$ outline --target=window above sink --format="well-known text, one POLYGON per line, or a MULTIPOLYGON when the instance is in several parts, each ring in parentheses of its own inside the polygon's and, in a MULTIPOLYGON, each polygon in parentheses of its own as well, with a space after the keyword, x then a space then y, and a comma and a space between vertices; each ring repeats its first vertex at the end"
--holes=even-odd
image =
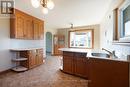
POLYGON ((114 18, 116 28, 114 30, 114 43, 126 45, 130 45, 130 1, 128 0, 129 1, 126 0, 121 6, 114 11, 115 15, 115 20, 114 18))

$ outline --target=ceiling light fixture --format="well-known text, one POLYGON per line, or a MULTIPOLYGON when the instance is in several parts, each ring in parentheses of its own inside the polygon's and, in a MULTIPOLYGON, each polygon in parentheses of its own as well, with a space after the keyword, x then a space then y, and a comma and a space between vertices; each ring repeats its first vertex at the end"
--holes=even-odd
POLYGON ((50 10, 54 8, 54 4, 52 0, 31 0, 32 5, 34 8, 38 8, 41 4, 42 8, 43 6, 42 10, 43 14, 47 14, 48 13, 48 9, 50 9, 50 10))

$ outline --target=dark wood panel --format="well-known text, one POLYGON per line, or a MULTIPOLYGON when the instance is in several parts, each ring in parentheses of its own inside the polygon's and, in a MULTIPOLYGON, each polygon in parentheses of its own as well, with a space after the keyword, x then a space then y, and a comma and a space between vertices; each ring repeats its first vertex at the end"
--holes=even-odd
POLYGON ((63 71, 68 73, 71 74, 75 75, 85 78, 89 77, 88 76, 88 69, 87 62, 86 53, 82 53, 72 52, 68 52, 64 51, 63 54, 63 71))
POLYGON ((73 58, 68 56, 64 56, 63 59, 63 71, 70 74, 74 74, 74 70, 72 69, 74 69, 73 58))
POLYGON ((68 56, 73 57, 74 55, 74 53, 72 52, 63 51, 63 56, 68 56))
POLYGON ((129 76, 128 69, 129 71, 128 67, 129 69, 129 64, 125 62, 114 61, 110 60, 96 59, 90 58, 89 61, 89 81, 90 79, 89 87, 129 87, 129 78, 128 78, 129 76))

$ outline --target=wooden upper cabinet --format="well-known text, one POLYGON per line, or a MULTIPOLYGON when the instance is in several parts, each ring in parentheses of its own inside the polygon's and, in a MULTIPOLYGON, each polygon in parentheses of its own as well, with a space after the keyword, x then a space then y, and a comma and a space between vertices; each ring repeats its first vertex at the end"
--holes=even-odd
POLYGON ((38 39, 39 37, 39 21, 37 19, 33 19, 33 23, 34 33, 34 39, 38 39))
POLYGON ((43 34, 44 32, 43 33, 44 28, 44 24, 43 26, 44 22, 38 19, 34 18, 33 21, 34 34, 34 39, 43 39, 43 34))
POLYGON ((23 39, 22 38, 24 37, 24 25, 25 21, 24 18, 25 20, 24 16, 26 16, 22 13, 16 10, 15 13, 16 11, 15 17, 11 18, 10 21, 11 31, 10 29, 11 35, 10 33, 11 38, 23 39))
POLYGON ((33 22, 32 17, 31 17, 27 15, 25 20, 25 24, 24 33, 26 39, 33 39, 33 31, 34 33, 32 24, 33 22))
POLYGON ((10 20, 10 36, 11 38, 22 39, 43 39, 44 31, 43 33, 44 29, 44 22, 41 20, 31 16, 27 14, 16 9, 15 8, 15 12, 14 17, 11 17, 10 20))
POLYGON ((43 39, 44 35, 44 22, 42 21, 40 21, 39 28, 39 38, 42 39, 43 39))

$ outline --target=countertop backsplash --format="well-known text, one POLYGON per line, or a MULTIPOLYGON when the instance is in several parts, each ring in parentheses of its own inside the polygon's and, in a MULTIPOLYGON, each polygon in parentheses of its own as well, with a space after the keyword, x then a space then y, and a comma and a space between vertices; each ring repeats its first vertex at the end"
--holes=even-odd
POLYGON ((11 39, 10 49, 14 49, 23 48, 44 48, 44 40, 21 40, 11 39))

